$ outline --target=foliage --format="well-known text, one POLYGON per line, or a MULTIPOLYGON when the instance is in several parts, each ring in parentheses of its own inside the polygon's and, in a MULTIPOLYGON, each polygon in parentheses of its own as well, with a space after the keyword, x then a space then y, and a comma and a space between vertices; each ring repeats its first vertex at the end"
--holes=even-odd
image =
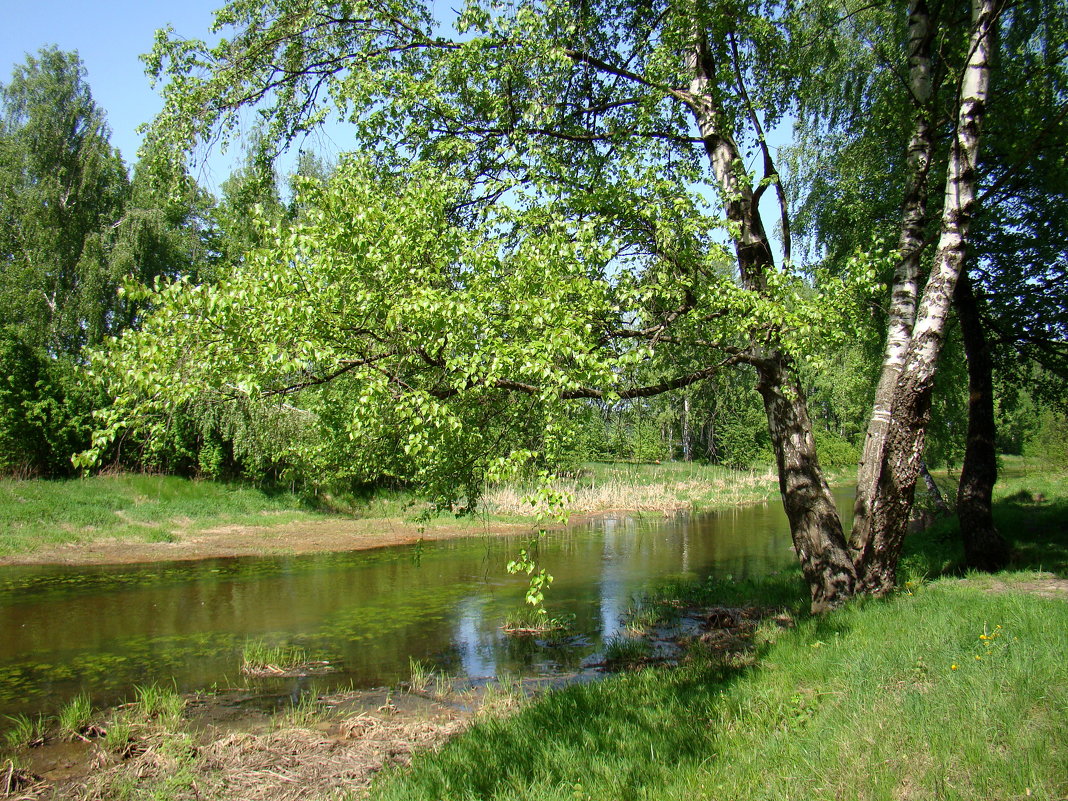
POLYGON ((0 312, 30 346, 55 354, 76 354, 84 343, 98 343, 115 328, 116 316, 121 317, 121 301, 115 291, 121 277, 109 259, 116 226, 129 193, 129 182, 120 156, 111 146, 103 111, 97 106, 85 81, 85 71, 77 55, 46 47, 16 68, 10 82, 0 87, 0 212, 0 271, 4 277, 0 298, 0 312))
POLYGON ((1039 410, 1033 423, 1034 427, 1024 446, 1024 453, 1029 456, 1039 457, 1055 469, 1062 470, 1068 469, 1068 415, 1058 409, 1047 407, 1039 410))
POLYGON ((100 402, 99 396, 85 382, 80 367, 66 359, 52 359, 42 355, 26 344, 16 332, 6 329, 0 333, 0 473, 24 476, 64 476, 72 473, 71 456, 88 446, 94 423, 91 412, 100 402))
MULTIPOLYGON (((746 340, 768 336, 807 359, 818 337, 838 338, 852 320, 873 268, 863 256, 848 270, 818 278, 828 296, 811 292, 808 271, 773 272, 761 294, 739 289, 720 239, 724 223, 700 186, 715 179, 688 131, 689 109, 666 86, 686 84, 689 67, 676 53, 691 34, 689 12, 669 6, 659 18, 643 10, 594 5, 576 19, 569 4, 546 3, 541 14, 470 4, 457 18, 458 42, 437 39, 425 9, 400 5, 390 13, 339 6, 332 16, 307 3, 232 4, 220 11, 216 21, 234 32, 213 48, 162 32, 148 64, 155 75, 167 75, 165 111, 151 129, 150 140, 180 153, 217 134, 229 139, 247 98, 260 97, 266 144, 278 145, 335 109, 350 117, 374 166, 350 159, 329 182, 301 195, 304 219, 290 234, 276 227, 269 255, 263 251, 209 301, 226 305, 243 291, 245 315, 286 333, 242 332, 244 361, 205 359, 199 386, 257 399, 300 390, 312 437, 290 456, 322 481, 400 476, 426 486, 442 504, 474 500, 487 477, 534 462, 550 466, 568 457, 560 400, 587 398, 634 415, 596 450, 645 459, 673 456, 662 411, 646 407, 648 396, 713 375, 746 340), (308 266, 305 288, 371 287, 348 298, 343 320, 314 297, 315 326, 267 311, 289 265, 308 266), (566 49, 576 37, 633 64, 646 76, 624 80, 566 49), (277 370, 252 377, 247 355, 275 353, 277 370), (314 52, 331 66, 322 71, 301 71, 314 52), (294 69, 279 75, 270 52, 293 60, 294 69), (280 91, 249 95, 249 87, 276 80, 280 91), (354 257, 363 261, 358 274, 333 270, 354 257), (352 425, 354 398, 361 399, 361 425, 352 425), (337 51, 365 54, 359 59, 330 60, 337 51), (344 209, 351 213, 342 227, 330 218, 344 209), (374 289, 385 284, 396 292, 385 299, 374 289), (425 236, 436 244, 435 254, 424 254, 425 236), (637 393, 642 382, 662 389, 637 393)), ((787 45, 752 12, 734 35, 749 68, 769 79, 758 91, 781 98, 790 79, 775 61, 787 45)), ((298 285, 282 292, 297 310, 312 303, 298 285)), ((133 380, 116 392, 152 394, 133 380)), ((200 355, 198 338, 187 335, 180 346, 200 355)), ((142 356, 165 328, 143 339, 142 356)), ((709 10, 709 27, 725 24, 709 10)), ((144 407, 115 414, 136 417, 144 407)), ((733 461, 752 464, 750 452, 733 461)))

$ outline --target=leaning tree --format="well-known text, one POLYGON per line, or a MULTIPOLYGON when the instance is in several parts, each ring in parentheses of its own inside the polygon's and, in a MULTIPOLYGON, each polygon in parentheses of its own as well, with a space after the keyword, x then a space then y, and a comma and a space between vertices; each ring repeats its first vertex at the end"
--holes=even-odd
MULTIPOLYGON (((992 0, 977 0, 956 46, 956 103, 936 256, 922 294, 910 265, 899 267, 893 298, 919 306, 907 340, 893 339, 887 358, 893 412, 870 438, 879 446, 865 458, 865 505, 850 543, 820 466, 797 365, 847 333, 886 253, 876 243, 831 265, 793 259, 788 204, 766 131, 781 121, 823 65, 817 56, 856 15, 874 13, 888 73, 911 70, 911 95, 923 94, 923 4, 914 4, 908 22, 885 9, 828 4, 604 3, 593 2, 467 3, 447 30, 415 3, 238 2, 217 13, 217 25, 227 33, 214 48, 161 31, 147 63, 164 85, 165 106, 148 139, 175 152, 177 166, 202 143, 239 135, 244 109, 257 107, 269 138, 284 144, 335 113, 352 124, 354 156, 325 187, 309 186, 302 222, 252 255, 230 279, 212 287, 178 283, 160 290, 155 318, 114 350, 120 394, 109 431, 197 392, 241 400, 272 399, 337 436, 299 443, 303 459, 348 474, 368 464, 430 484, 440 501, 476 498, 483 481, 551 454, 567 431, 568 401, 640 398, 689 386, 734 365, 751 369, 764 404, 785 507, 814 610, 832 608, 858 592, 891 590, 920 462, 932 381, 975 201, 977 147, 998 10, 992 0), (782 255, 770 235, 764 207, 775 207, 782 255)), ((917 155, 894 183, 907 196, 924 161, 917 155)), ((910 261, 907 200, 899 262, 910 261)))

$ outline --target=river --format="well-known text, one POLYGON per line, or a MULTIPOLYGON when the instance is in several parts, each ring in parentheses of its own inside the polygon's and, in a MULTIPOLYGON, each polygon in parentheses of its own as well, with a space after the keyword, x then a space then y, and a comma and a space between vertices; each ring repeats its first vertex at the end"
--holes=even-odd
MULTIPOLYGON (((270 692, 293 693, 390 685, 410 676, 410 659, 420 660, 442 673, 472 679, 497 675, 568 672, 595 657, 603 641, 619 632, 622 613, 650 582, 672 576, 756 577, 791 567, 796 562, 781 505, 772 503, 696 515, 601 518, 541 537, 537 561, 556 578, 546 597, 551 613, 574 613, 581 640, 570 648, 546 647, 505 636, 499 629, 507 613, 521 607, 527 577, 507 575, 504 566, 530 537, 475 537, 356 552, 95 567, 21 566, 0 568, 0 714, 52 714, 76 693, 89 692, 96 706, 129 699, 135 686, 159 683, 186 692, 253 685, 270 692), (249 640, 300 647, 340 668, 334 674, 298 679, 247 679, 240 674, 243 647, 249 640)), ((838 491, 839 508, 849 510, 851 490, 838 491)))

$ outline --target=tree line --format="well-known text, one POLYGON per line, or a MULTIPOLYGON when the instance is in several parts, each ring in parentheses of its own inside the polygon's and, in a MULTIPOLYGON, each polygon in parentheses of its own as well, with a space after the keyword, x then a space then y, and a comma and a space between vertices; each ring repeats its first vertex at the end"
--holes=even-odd
MULTIPOLYGON (((1029 403, 1060 420, 1064 371, 1065 10, 1056 3, 838 3, 468 3, 445 25, 420 4, 274 2, 230 2, 216 16, 230 33, 213 46, 171 34, 159 36, 148 67, 164 84, 165 109, 150 129, 143 153, 168 201, 189 192, 186 159, 206 143, 235 138, 245 109, 255 108, 264 122, 257 151, 265 159, 334 113, 351 122, 353 151, 329 175, 297 177, 295 210, 282 218, 261 204, 235 220, 250 236, 214 275, 162 273, 150 288, 123 295, 142 307, 112 346, 88 360, 109 396, 82 464, 99 464, 128 437, 165 443, 181 410, 239 419, 285 467, 313 485, 394 480, 414 483, 442 506, 475 505, 485 483, 521 473, 540 475, 549 494, 552 474, 583 446, 592 454, 649 458, 659 437, 665 457, 691 458, 702 441, 706 457, 739 464, 766 456, 777 466, 784 505, 816 610, 835 606, 854 594, 890 591, 918 479, 931 456, 963 460, 958 500, 972 564, 997 567, 1008 554, 989 517, 998 417, 1004 444, 1035 423, 1018 419, 1029 403), (824 466, 860 457, 855 524, 847 537, 830 496, 824 466), (785 153, 769 147, 767 130, 793 118, 798 142, 785 153)), ((89 318, 74 331, 89 341, 89 318)))

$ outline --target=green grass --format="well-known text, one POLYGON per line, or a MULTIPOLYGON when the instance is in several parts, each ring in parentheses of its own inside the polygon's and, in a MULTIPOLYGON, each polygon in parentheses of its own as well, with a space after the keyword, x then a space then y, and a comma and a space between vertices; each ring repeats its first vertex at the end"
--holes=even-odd
POLYGON ((6 721, 4 735, 4 741, 8 749, 16 749, 28 746, 32 743, 43 741, 49 724, 42 714, 32 718, 26 715, 17 715, 15 716, 6 716, 6 721))
POLYGON ((525 801, 746 798, 791 801, 798 799, 1064 799, 1068 787, 1068 598, 1040 593, 1056 573, 1064 576, 1068 522, 1068 481, 1064 476, 1010 479, 998 488, 997 520, 1016 548, 1014 570, 991 576, 959 576, 950 523, 910 540, 903 591, 885 600, 861 599, 828 616, 807 616, 804 587, 793 574, 742 584, 721 581, 664 583, 634 605, 648 626, 662 617, 658 609, 704 604, 781 606, 792 611, 796 626, 782 629, 769 620, 759 625, 752 662, 729 662, 695 648, 688 663, 677 669, 648 668, 550 693, 512 715, 482 720, 436 752, 418 755, 410 769, 383 774, 372 790, 373 799, 514 799, 525 801))
POLYGON ((311 659, 307 650, 301 647, 292 645, 271 645, 261 640, 247 641, 243 649, 242 660, 242 671, 247 673, 268 670, 292 670, 309 664, 311 659))
POLYGON ((92 703, 88 694, 84 693, 77 695, 61 708, 57 716, 57 726, 61 737, 70 740, 78 739, 86 728, 91 723, 93 712, 92 703))
POLYGON ((175 689, 163 687, 154 684, 135 687, 137 710, 144 719, 173 724, 180 720, 185 706, 185 701, 175 689))
POLYGON ((0 555, 30 551, 45 547, 104 538, 114 538, 153 542, 173 540, 172 531, 229 525, 283 523, 320 516, 297 497, 289 493, 269 494, 250 487, 164 476, 122 474, 60 481, 0 479, 0 555))
POLYGON ((603 656, 605 664, 613 669, 621 669, 639 664, 651 654, 651 644, 645 639, 627 636, 618 636, 605 641, 603 656))
MULTIPOLYGON (((1049 471, 1040 471, 1025 475, 1013 475, 997 483, 994 495, 994 516, 997 527, 1010 541, 1013 547, 1010 569, 1047 571, 1068 578, 1068 476, 1049 471)), ((906 540, 900 571, 902 580, 915 582, 934 577, 962 573, 963 555, 958 522, 955 518, 941 520, 925 531, 906 540)))

